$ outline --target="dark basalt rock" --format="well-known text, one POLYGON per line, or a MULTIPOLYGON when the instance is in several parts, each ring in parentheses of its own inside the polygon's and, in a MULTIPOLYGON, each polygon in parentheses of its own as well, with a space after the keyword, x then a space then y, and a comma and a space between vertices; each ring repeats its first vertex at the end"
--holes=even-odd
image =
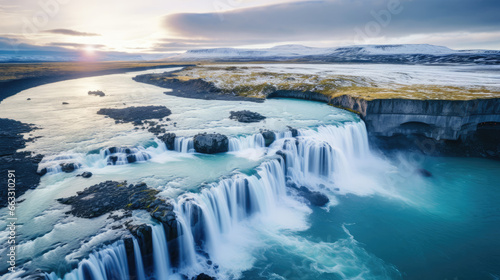
POLYGON ((298 135, 298 130, 289 126, 288 127, 292 134, 292 137, 297 137, 298 135))
POLYGON ((90 91, 89 90, 88 95, 93 95, 101 97, 104 97, 105 95, 105 93, 99 90, 95 91, 90 91))
POLYGON ((425 169, 421 168, 419 169, 417 169, 417 173, 424 177, 432 177, 432 173, 429 171, 425 169))
POLYGON ((106 115, 114 119, 119 122, 134 122, 134 123, 149 119, 159 119, 171 115, 171 110, 164 106, 144 106, 142 107, 131 107, 119 109, 111 108, 105 108, 101 109, 96 113, 102 115, 106 115))
POLYGON ((70 173, 74 171, 78 168, 79 168, 79 165, 75 163, 61 163, 60 166, 61 166, 61 170, 66 173, 70 173))
POLYGON ((142 209, 150 212, 151 216, 161 222, 166 223, 171 223, 175 222, 176 217, 171 204, 162 199, 156 197, 158 191, 154 189, 150 189, 145 183, 141 183, 127 186, 126 182, 106 181, 85 189, 84 191, 78 192, 76 196, 58 199, 60 203, 73 206, 69 213, 78 217, 87 218, 97 217, 110 212, 118 210, 129 210, 142 209))
POLYGON ((268 147, 275 141, 276 137, 275 133, 271 131, 265 130, 266 131, 262 131, 261 133, 264 138, 265 142, 265 146, 268 147))
POLYGON ((325 195, 319 192, 309 190, 307 187, 303 186, 298 187, 295 183, 290 183, 290 181, 287 185, 287 186, 296 190, 298 194, 308 200, 312 205, 320 207, 325 206, 329 201, 328 197, 325 195))
POLYGON ((38 171, 37 172, 38 175, 41 176, 45 175, 47 172, 47 168, 43 168, 38 171))
POLYGON ((230 117, 228 118, 236 120, 239 122, 246 123, 259 122, 262 120, 266 119, 266 117, 258 113, 249 111, 248 110, 245 110, 241 111, 231 111, 230 113, 230 117))
POLYGON ((167 133, 158 138, 165 143, 168 150, 174 150, 176 134, 174 133, 167 133))
POLYGON ((210 276, 204 273, 202 273, 198 275, 195 279, 196 280, 215 280, 216 278, 210 276))
POLYGON ((157 126, 153 126, 149 128, 148 127, 148 131, 154 134, 154 135, 158 135, 162 133, 165 133, 166 131, 167 130, 160 125, 155 125, 157 126))
POLYGON ((193 139, 194 149, 200 153, 211 154, 227 152, 228 151, 229 143, 228 137, 224 135, 218 133, 214 133, 210 134, 205 133, 196 135, 193 139))
POLYGON ((128 155, 127 158, 127 162, 129 163, 133 163, 137 161, 137 160, 136 156, 132 154, 133 155, 128 155))
POLYGON ((23 194, 29 189, 33 189, 37 187, 40 180, 40 176, 44 175, 43 170, 37 174, 38 166, 43 157, 42 155, 34 155, 29 152, 17 152, 17 150, 25 147, 25 143, 34 140, 32 139, 25 140, 23 134, 31 131, 36 128, 32 125, 22 123, 15 120, 0 118, 0 174, 4 174, 5 187, 0 187, 0 207, 6 206, 8 188, 6 187, 7 181, 6 181, 8 170, 15 170, 16 180, 16 188, 15 197, 17 198, 23 194))
POLYGON ((78 175, 76 176, 80 176, 84 178, 88 178, 92 177, 93 174, 90 172, 82 172, 84 173, 78 175))

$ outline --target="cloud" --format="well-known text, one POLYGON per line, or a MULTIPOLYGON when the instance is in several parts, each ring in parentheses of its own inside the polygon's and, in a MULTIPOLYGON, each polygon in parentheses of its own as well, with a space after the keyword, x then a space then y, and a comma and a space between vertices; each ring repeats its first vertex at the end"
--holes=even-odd
POLYGON ((280 4, 269 6, 236 10, 220 13, 184 13, 169 15, 164 18, 163 24, 166 29, 180 37, 187 38, 201 38, 205 40, 229 40, 236 43, 251 40, 269 43, 287 41, 321 41, 344 40, 355 40, 361 34, 366 37, 400 37, 415 34, 455 32, 493 32, 500 29, 500 0, 421 0, 417 1, 407 0, 336 0, 334 1, 314 1, 280 4))
POLYGON ((45 46, 35 45, 25 42, 17 38, 13 37, 0 37, 0 52, 7 52, 12 53, 29 51, 36 52, 66 52, 70 50, 56 45, 45 46))
POLYGON ((47 33, 48 33, 64 35, 73 36, 101 36, 100 34, 94 33, 81 32, 79 31, 68 29, 50 29, 52 30, 46 30, 42 32, 47 33))
POLYGON ((50 43, 50 46, 67 47, 72 48, 79 49, 87 47, 92 47, 96 49, 102 49, 106 47, 105 45, 99 44, 84 44, 76 43, 58 42, 57 42, 50 43))
POLYGON ((164 39, 154 44, 150 51, 155 52, 161 52, 182 51, 194 49, 204 48, 211 47, 230 47, 237 46, 242 44, 246 44, 250 45, 253 44, 266 43, 262 40, 242 40, 238 41, 226 40, 216 40, 194 39, 173 39, 164 39))

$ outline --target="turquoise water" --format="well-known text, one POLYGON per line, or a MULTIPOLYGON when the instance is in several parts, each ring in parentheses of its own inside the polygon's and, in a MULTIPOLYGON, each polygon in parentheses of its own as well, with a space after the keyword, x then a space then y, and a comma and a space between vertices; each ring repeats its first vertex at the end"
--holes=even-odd
POLYGON ((261 252, 261 256, 255 264, 255 268, 245 273, 244 279, 422 279, 498 279, 500 272, 500 188, 499 180, 500 163, 496 161, 466 158, 427 158, 422 165, 434 175, 429 178, 419 178, 411 174, 401 188, 410 201, 405 201, 377 196, 363 196, 348 195, 338 197, 339 204, 328 211, 321 208, 314 208, 313 213, 309 216, 310 228, 294 237, 300 240, 301 246, 308 247, 310 251, 290 247, 281 242, 270 246, 261 252), (329 263, 343 268, 344 275, 321 271, 321 265, 329 263), (309 255, 297 253, 299 251, 314 253, 309 255), (329 260, 321 262, 321 258, 329 260))
MULTIPOLYGON (((131 79, 137 72, 66 81, 42 86, 24 91, 3 101, 0 107, 0 115, 41 126, 32 134, 43 137, 28 144, 25 150, 45 153, 50 163, 62 155, 82 163, 82 171, 91 171, 94 175, 87 180, 71 174, 53 172, 43 176, 39 187, 25 194, 18 206, 18 261, 28 274, 38 269, 48 272, 59 272, 51 279, 57 279, 106 245, 129 235, 128 231, 107 215, 89 220, 66 215, 69 207, 56 202, 57 198, 71 196, 89 186, 107 180, 126 180, 130 183, 144 182, 177 205, 176 212, 184 232, 197 231, 185 223, 193 218, 187 210, 195 203, 204 206, 204 232, 210 232, 210 238, 201 249, 187 233, 180 241, 184 249, 182 266, 158 269, 163 272, 152 276, 162 279, 188 279, 202 272, 225 279, 498 279, 500 274, 500 199, 499 184, 500 162, 473 158, 420 158, 402 154, 389 158, 370 150, 364 123, 354 114, 321 103, 297 100, 275 99, 262 103, 217 101, 196 102, 163 94, 165 89, 137 83, 131 79), (201 132, 222 132, 241 145, 227 154, 210 155, 175 151, 169 151, 146 130, 136 130, 129 124, 118 124, 95 113, 100 107, 123 107, 133 105, 166 105, 174 111, 171 117, 178 124, 167 129, 187 138, 201 132), (151 155, 151 160, 132 164, 108 166, 98 151, 111 146, 141 147, 151 155), (331 203, 322 208, 312 206, 285 185, 290 180, 327 195, 331 203), (236 108, 260 112, 268 117, 261 123, 243 124, 229 119, 229 111, 236 108), (261 129, 270 129, 283 136, 267 149, 255 139, 261 129), (106 98, 88 97, 88 86, 105 89, 106 98), (297 138, 285 135, 289 125, 300 130, 297 138), (434 175, 426 179, 415 172, 420 167, 428 170, 434 175), (70 105, 65 107, 65 119, 61 118, 61 100, 69 101, 70 105), (277 151, 286 152, 288 164, 278 160, 277 151), (254 192, 235 192, 247 183, 254 192), (207 266, 206 254, 217 267, 207 266), (230 211, 224 207, 228 203, 235 208, 230 211)), ((156 224, 145 211, 135 211, 128 222, 156 224)), ((109 252, 124 250, 123 243, 117 242, 102 254, 103 260, 90 259, 93 264, 101 265, 109 252)), ((166 246, 154 246, 158 259, 168 253, 166 246)), ((6 232, 1 232, 0 241, 7 237, 6 232)), ((118 271, 127 270, 124 266, 117 265, 118 271)), ((14 279, 7 274, 0 279, 14 279)), ((123 256, 118 259, 126 265, 123 256)), ((136 250, 135 257, 142 258, 136 250)))

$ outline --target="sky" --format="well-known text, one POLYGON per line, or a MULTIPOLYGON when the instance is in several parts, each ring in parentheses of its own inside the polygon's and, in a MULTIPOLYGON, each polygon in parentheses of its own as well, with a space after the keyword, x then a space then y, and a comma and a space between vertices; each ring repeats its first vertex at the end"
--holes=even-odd
POLYGON ((280 0, 142 0, 138 1, 120 0, 0 0, 0 51, 62 52, 75 50, 91 54, 97 51, 117 53, 156 54, 181 52, 191 49, 223 47, 240 47, 259 48, 285 44, 301 44, 313 47, 330 47, 363 44, 417 44, 421 43, 441 45, 456 49, 491 49, 500 50, 500 0, 350 0, 306 1, 280 0))

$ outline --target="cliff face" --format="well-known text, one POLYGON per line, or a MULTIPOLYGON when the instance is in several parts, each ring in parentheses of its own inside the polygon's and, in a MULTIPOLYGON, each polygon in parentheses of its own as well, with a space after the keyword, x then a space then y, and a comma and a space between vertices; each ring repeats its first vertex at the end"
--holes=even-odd
POLYGON ((400 134, 406 135, 413 134, 420 135, 437 140, 458 140, 476 132, 479 126, 489 123, 500 123, 500 99, 480 99, 464 101, 438 100, 381 99, 373 100, 367 100, 346 96, 342 96, 329 101, 331 105, 352 109, 360 113, 367 125, 369 133, 375 136, 383 136, 388 137, 400 134))
POLYGON ((277 91, 272 93, 267 97, 286 97, 326 102, 332 105, 358 113, 366 123, 371 142, 383 149, 389 150, 394 149, 419 150, 427 154, 438 155, 465 156, 476 156, 500 159, 500 99, 479 99, 464 101, 442 100, 379 99, 369 100, 345 95, 331 99, 318 93, 311 93, 295 91, 277 91))

